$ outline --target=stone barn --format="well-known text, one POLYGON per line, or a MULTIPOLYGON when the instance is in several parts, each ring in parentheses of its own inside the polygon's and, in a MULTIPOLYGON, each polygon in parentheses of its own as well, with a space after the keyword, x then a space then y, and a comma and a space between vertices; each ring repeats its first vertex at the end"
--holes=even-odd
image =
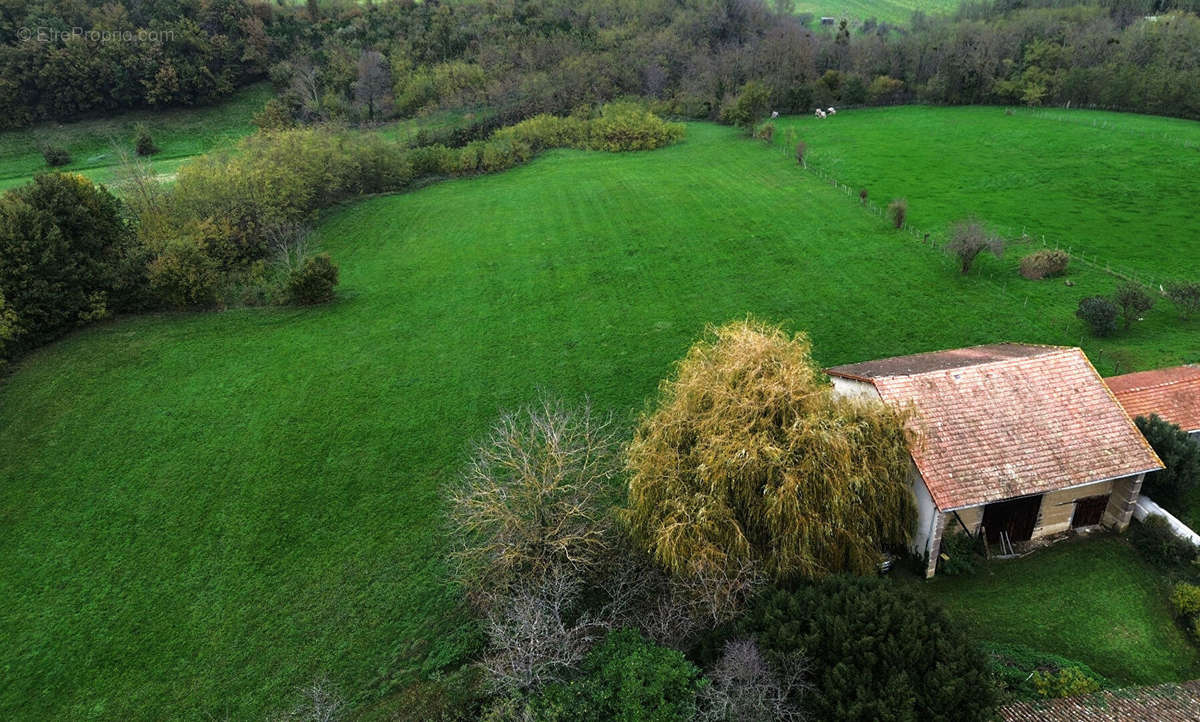
POLYGON ((1018 344, 995 344, 842 365, 827 370, 837 394, 875 398, 912 412, 911 424, 917 440, 910 449, 912 464, 910 476, 919 514, 912 546, 914 552, 928 557, 926 576, 934 575, 943 535, 953 530, 986 537, 988 543, 1009 551, 1039 537, 1100 525, 1122 530, 1128 525, 1145 473, 1161 469, 1163 465, 1080 349, 1018 344))
POLYGON ((1131 418, 1154 415, 1179 426, 1200 442, 1200 365, 1186 365, 1177 367, 1133 373, 1106 379, 1109 387, 1131 418))

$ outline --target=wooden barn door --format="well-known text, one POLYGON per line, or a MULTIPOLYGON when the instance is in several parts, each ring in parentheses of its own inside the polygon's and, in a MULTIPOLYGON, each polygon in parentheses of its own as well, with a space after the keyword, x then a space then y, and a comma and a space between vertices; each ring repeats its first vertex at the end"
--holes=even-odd
POLYGON ((1095 525, 1100 523, 1109 501, 1109 495, 1103 495, 1076 500, 1075 512, 1072 518, 1071 527, 1076 528, 1095 525))
POLYGON ((983 522, 989 544, 998 541, 1001 532, 1007 532, 1011 542, 1018 542, 1030 540, 1037 521, 1042 499, 1041 495, 1027 497, 989 504, 984 509, 983 522))

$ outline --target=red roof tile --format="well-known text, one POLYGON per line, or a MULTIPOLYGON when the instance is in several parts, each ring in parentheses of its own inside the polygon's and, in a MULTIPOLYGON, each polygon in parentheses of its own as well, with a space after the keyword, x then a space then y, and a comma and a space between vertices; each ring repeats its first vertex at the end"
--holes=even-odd
POLYGON ((1169 368, 1128 374, 1107 379, 1109 387, 1131 417, 1157 415, 1189 432, 1200 430, 1200 366, 1180 366, 1169 368))
POLYGON ((1193 722, 1200 718, 1200 679, 1178 684, 1171 683, 1151 687, 1119 689, 1082 696, 1031 702, 1016 703, 1000 708, 1000 717, 1007 722, 1122 722, 1139 721, 1172 722, 1193 722))
MULTIPOLYGON (((921 364, 905 364, 902 359, 869 363, 884 371, 901 370, 899 375, 850 376, 871 381, 885 401, 897 406, 910 406, 916 412, 912 424, 921 437, 910 452, 937 506, 944 511, 1096 482, 1162 468, 1160 462, 1079 348, 1005 345, 998 355, 983 347, 942 353, 947 359, 939 362, 935 354, 921 354, 921 364), (977 359, 957 365, 948 359, 977 359)), ((844 366, 829 370, 830 375, 848 375, 844 366)))

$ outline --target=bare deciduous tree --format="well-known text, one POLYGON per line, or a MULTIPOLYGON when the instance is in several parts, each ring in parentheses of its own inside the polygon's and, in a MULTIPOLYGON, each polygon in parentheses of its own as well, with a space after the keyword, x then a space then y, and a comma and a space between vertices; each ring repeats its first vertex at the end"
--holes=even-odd
POLYGON ((753 640, 741 639, 727 642, 721 657, 708 675, 712 683, 702 690, 702 710, 700 717, 703 722, 791 722, 805 719, 805 715, 795 701, 810 688, 806 679, 809 668, 807 660, 797 654, 774 664, 769 663, 753 640))
POLYGON ((311 236, 311 231, 305 224, 293 221, 283 221, 263 226, 263 234, 269 247, 275 255, 277 260, 289 273, 298 268, 309 254, 309 240, 311 236))
POLYGON ((291 91, 299 100, 302 111, 305 117, 309 119, 321 117, 321 95, 319 71, 316 64, 306 58, 292 61, 292 68, 291 91))
POLYGON ((706 628, 714 628, 734 618, 744 608, 745 604, 768 580, 759 563, 750 560, 730 558, 721 564, 692 564, 686 573, 673 575, 671 579, 671 600, 685 609, 695 625, 706 628))
POLYGON ((961 273, 965 274, 969 272, 976 258, 986 250, 999 258, 1003 254, 1004 242, 1002 238, 988 230, 982 221, 974 217, 970 217, 951 226, 948 240, 945 246, 946 251, 959 260, 961 273))
POLYGON ((377 51, 371 50, 362 52, 357 65, 357 79, 353 86, 355 102, 361 107, 366 109, 368 121, 372 122, 388 113, 391 109, 393 88, 390 66, 385 56, 377 51))
POLYGON ((512 595, 495 601, 487 616, 486 629, 489 640, 489 651, 481 663, 495 692, 524 695, 562 677, 577 665, 593 643, 607 627, 585 613, 569 621, 579 593, 579 582, 565 575, 551 574, 535 586, 517 589, 512 595))
POLYGON ((573 411, 557 401, 543 400, 540 404, 503 415, 486 438, 477 446, 472 460, 456 486, 449 490, 451 536, 457 546, 453 553, 458 577, 475 606, 486 610, 491 600, 552 578, 587 579, 597 575, 615 544, 614 506, 620 465, 611 418, 596 416, 588 406, 573 411))

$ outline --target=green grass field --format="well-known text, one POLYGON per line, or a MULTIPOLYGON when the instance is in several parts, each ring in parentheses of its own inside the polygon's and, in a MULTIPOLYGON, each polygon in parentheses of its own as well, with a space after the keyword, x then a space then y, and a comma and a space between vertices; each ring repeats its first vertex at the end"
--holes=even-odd
POLYGON ((834 17, 839 21, 844 18, 856 23, 871 18, 894 24, 905 25, 909 22, 914 11, 919 10, 929 15, 952 13, 960 5, 960 0, 796 0, 795 7, 797 13, 811 13, 817 18, 824 16, 834 17))
MULTIPOLYGON (((1011 116, 996 107, 904 107, 846 110, 828 119, 789 118, 777 123, 776 139, 783 143, 789 127, 807 144, 809 166, 823 169, 854 189, 867 188, 873 200, 884 205, 895 196, 908 198, 910 222, 926 231, 939 232, 970 212, 1004 229, 1010 238, 1019 238, 1022 230, 1156 281, 1187 273, 1199 278, 1200 225, 1195 222, 1194 180, 1200 176, 1200 122, 1095 111, 1017 110, 1011 116)), ((1013 254, 1026 250, 1014 245, 1013 254)))
POLYGON ((989 641, 1021 645, 1082 661, 1117 685, 1149 684, 1166 680, 1182 681, 1200 676, 1200 656, 1181 628, 1173 621, 1167 598, 1170 587, 1159 572, 1144 562, 1123 538, 1110 535, 1064 542, 1022 559, 989 562, 974 574, 954 577, 939 576, 929 583, 911 581, 915 588, 944 604, 953 617, 963 622, 971 633, 989 641))
MULTIPOLYGON (((319 239, 343 267, 339 301, 327 307, 149 315, 96 326, 43 349, 18 364, 0 390, 0 636, 6 642, 0 709, 9 718, 256 718, 287 703, 294 686, 324 672, 365 706, 388 691, 388 679, 459 663, 478 643, 441 564, 440 485, 459 470, 471 438, 483 432, 499 410, 531 400, 542 389, 631 418, 705 326, 753 314, 811 332, 818 361, 829 364, 999 340, 1073 344, 1081 341, 1103 371, 1195 360, 1200 322, 1184 325, 1157 313, 1130 334, 1101 342, 1087 338, 1072 314, 1078 296, 1111 290, 1114 278, 1082 267, 1071 272, 1074 287, 1017 278, 1014 259, 984 259, 970 278, 958 276, 950 259, 896 231, 777 151, 711 124, 690 124, 685 142, 660 151, 621 155, 558 150, 507 173, 444 183, 409 194, 373 198, 334 211, 319 228, 319 239)), ((1013 613, 1009 636, 1048 623, 1013 613)), ((1152 674, 1177 678, 1186 671, 1173 656, 1152 674)), ((1071 649, 1068 655, 1093 665, 1107 650, 1071 649)), ((1128 624, 1160 625, 1161 613, 1151 608, 1128 624)), ((1141 656, 1145 639, 1131 636, 1128 645, 1141 656)))
POLYGON ((110 118, 63 123, 44 124, 29 129, 0 132, 0 190, 23 184, 35 174, 49 170, 40 151, 41 144, 48 143, 67 148, 74 161, 59 169, 80 172, 98 182, 110 183, 119 160, 113 146, 122 145, 132 154, 136 124, 145 122, 160 152, 151 156, 153 168, 161 174, 172 174, 188 158, 222 147, 228 147, 256 130, 250 120, 273 94, 269 84, 262 83, 238 91, 229 99, 217 105, 199 108, 128 112, 110 118))

